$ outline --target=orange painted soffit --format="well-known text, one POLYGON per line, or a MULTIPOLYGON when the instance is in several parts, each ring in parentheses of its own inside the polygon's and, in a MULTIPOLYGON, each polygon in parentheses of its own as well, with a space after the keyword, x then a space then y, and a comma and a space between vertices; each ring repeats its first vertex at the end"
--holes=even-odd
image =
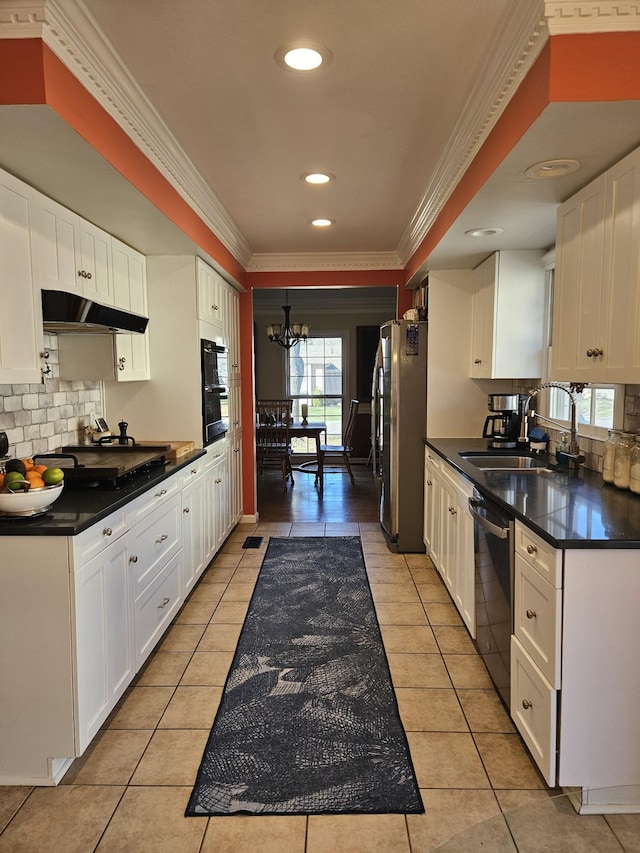
POLYGON ((418 249, 405 267, 405 281, 411 279, 466 206, 547 105, 554 102, 590 102, 640 99, 640 32, 572 35, 559 35, 551 37, 456 188, 444 206, 418 249))
POLYGON ((46 45, 39 39, 0 41, 0 104, 43 104, 49 106, 169 219, 197 244, 217 261, 241 284, 245 284, 246 272, 215 234, 207 227, 187 203, 117 124, 46 45))
POLYGON ((247 286, 251 288, 320 287, 341 286, 402 286, 404 282, 404 270, 351 270, 343 271, 322 270, 318 271, 289 271, 247 272, 247 286))

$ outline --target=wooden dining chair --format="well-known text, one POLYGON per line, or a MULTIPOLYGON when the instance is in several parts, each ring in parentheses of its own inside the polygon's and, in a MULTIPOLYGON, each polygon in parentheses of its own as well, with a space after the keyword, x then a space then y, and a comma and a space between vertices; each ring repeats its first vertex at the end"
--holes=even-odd
POLYGON ((290 400, 261 400, 256 402, 256 452, 258 473, 262 473, 265 467, 271 465, 280 465, 282 472, 284 489, 286 492, 289 476, 293 487, 294 481, 291 459, 292 452, 289 431, 293 404, 290 400))
POLYGON ((318 480, 321 492, 323 488, 326 461, 332 464, 344 464, 346 470, 353 484, 355 482, 349 459, 352 449, 352 439, 358 412, 359 404, 359 400, 351 399, 347 421, 342 438, 342 445, 337 445, 321 444, 319 449, 318 460, 318 480))

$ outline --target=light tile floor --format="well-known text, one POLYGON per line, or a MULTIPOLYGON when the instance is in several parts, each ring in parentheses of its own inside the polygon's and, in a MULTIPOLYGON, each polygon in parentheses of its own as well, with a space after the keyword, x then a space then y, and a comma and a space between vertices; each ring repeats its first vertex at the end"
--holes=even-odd
POLYGON ((377 524, 314 524, 289 522, 239 526, 211 565, 144 668, 83 757, 76 761, 57 788, 0 788, 0 853, 250 853, 426 853, 439 847, 451 853, 547 853, 551 851, 640 853, 640 816, 578 816, 559 791, 548 791, 497 697, 483 664, 427 555, 396 555, 389 553, 377 524), (269 536, 360 535, 375 603, 399 705, 426 810, 424 815, 291 816, 187 818, 183 817, 269 536), (247 534, 266 537, 260 550, 242 549, 247 534))

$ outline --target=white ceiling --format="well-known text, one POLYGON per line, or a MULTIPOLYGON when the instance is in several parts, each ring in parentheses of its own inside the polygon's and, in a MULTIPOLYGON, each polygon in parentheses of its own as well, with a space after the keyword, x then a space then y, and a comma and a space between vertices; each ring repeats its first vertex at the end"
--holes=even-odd
MULTIPOLYGON (((48 0, 48 6, 73 23, 75 40, 100 50, 100 59, 135 103, 142 104, 221 212, 237 256, 248 269, 305 269, 296 259, 314 259, 316 268, 401 268, 424 234, 418 223, 429 218, 431 200, 448 181, 450 190, 461 175, 459 156, 474 154, 473 122, 486 133, 491 111, 507 85, 496 69, 520 62, 531 42, 532 23, 542 21, 542 0, 281 0, 48 0), (325 46, 333 56, 328 66, 307 76, 281 68, 273 57, 285 43, 301 39, 325 46), (325 187, 310 187, 299 178, 303 172, 330 171, 337 179, 325 187), (314 230, 308 221, 318 215, 336 220, 332 229, 314 230)), ((556 204, 640 142, 640 104, 611 102, 604 104, 554 104, 547 108, 486 184, 423 265, 423 269, 473 266, 497 248, 548 248, 553 244, 556 204), (524 169, 540 158, 577 157, 584 168, 558 183, 525 179, 524 169), (480 241, 463 236, 466 229, 488 225, 506 228, 501 237, 480 241)), ((0 164, 146 253, 192 251, 193 245, 47 107, 1 107, 0 164)), ((89 87, 101 75, 76 57, 69 65, 89 87)), ((122 96, 116 111, 127 106, 122 96)), ((58 35, 59 46, 69 43, 58 35)))

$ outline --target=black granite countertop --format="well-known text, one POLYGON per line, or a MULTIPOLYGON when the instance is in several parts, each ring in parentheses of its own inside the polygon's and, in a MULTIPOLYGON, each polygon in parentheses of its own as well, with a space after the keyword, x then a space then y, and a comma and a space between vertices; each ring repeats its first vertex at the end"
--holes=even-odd
POLYGON ((165 464, 153 467, 149 471, 139 474, 116 489, 89 487, 65 484, 62 494, 45 515, 33 517, 22 517, 0 516, 0 536, 74 536, 112 513, 205 454, 205 450, 200 449, 174 460, 168 460, 165 464))
MULTIPOLYGON (((559 469, 543 474, 483 472, 461 457, 460 452, 485 452, 503 455, 504 451, 487 450, 487 440, 459 438, 435 439, 427 438, 424 443, 475 484, 481 493, 506 509, 556 548, 640 548, 640 496, 604 483, 600 474, 582 468, 577 472, 559 469)), ((551 467, 555 467, 555 458, 544 456, 551 467)))

